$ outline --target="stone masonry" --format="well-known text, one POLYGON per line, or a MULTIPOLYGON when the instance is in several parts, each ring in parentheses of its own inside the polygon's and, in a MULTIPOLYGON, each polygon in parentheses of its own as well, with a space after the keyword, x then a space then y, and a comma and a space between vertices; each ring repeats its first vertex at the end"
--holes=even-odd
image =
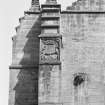
POLYGON ((72 2, 72 6, 68 6, 63 12, 61 9, 61 5, 55 0, 46 0, 46 2, 40 6, 39 4, 39 0, 32 0, 31 4, 31 8, 29 10, 24 12, 24 17, 19 18, 20 25, 16 27, 16 35, 14 35, 12 39, 13 43, 12 59, 12 63, 10 67, 10 79, 9 100, 9 105, 105 105, 105 0, 79 0, 73 3, 72 2))

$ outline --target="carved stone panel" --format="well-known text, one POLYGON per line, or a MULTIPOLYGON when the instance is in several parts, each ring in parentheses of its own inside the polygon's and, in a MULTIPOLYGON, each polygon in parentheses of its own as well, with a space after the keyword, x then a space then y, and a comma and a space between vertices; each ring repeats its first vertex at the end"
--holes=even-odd
POLYGON ((55 38, 50 38, 52 39, 49 38, 45 38, 47 39, 41 39, 40 48, 40 62, 55 62, 60 60, 59 47, 59 40, 55 38))

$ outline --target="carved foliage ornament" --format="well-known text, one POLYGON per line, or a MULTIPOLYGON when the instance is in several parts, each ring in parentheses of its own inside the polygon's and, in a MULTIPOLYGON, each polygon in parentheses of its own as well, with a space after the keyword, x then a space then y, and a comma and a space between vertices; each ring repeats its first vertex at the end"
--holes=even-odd
POLYGON ((46 62, 53 61, 54 62, 59 60, 59 42, 60 40, 56 38, 51 39, 53 38, 49 39, 51 38, 49 38, 45 38, 47 39, 42 39, 41 41, 40 54, 40 59, 42 62, 46 62))

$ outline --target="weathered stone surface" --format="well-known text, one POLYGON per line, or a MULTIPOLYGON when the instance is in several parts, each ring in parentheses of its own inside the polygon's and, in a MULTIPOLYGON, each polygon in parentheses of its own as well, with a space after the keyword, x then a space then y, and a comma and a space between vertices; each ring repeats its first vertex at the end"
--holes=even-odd
POLYGON ((71 10, 82 11, 104 11, 105 9, 105 1, 103 0, 77 0, 76 2, 72 3, 72 6, 67 7, 67 10, 71 10))
MULTIPOLYGON (((37 104, 42 105, 62 105, 60 104, 67 105, 105 105, 105 12, 104 14, 105 6, 105 2, 102 0, 78 0, 77 2, 73 3, 72 7, 68 7, 67 11, 60 12, 60 9, 59 5, 51 3, 52 4, 46 3, 48 4, 43 5, 44 12, 40 13, 35 13, 34 9, 39 10, 33 7, 32 7, 29 12, 23 17, 19 19, 20 25, 16 28, 17 34, 13 38, 13 49, 12 66, 15 68, 11 68, 10 73, 10 91, 9 105, 33 105, 37 104), (58 36, 54 36, 55 34, 62 35, 62 38, 58 36), (54 26, 57 22, 58 28, 54 26), (47 25, 54 25, 52 27, 48 27, 47 25), (43 25, 47 26, 47 28, 41 26, 43 25), (56 19, 55 14, 58 14, 56 19), (50 10, 50 9, 54 9, 54 11, 50 10), (51 17, 47 17, 48 14, 51 17), (39 39, 38 36, 42 36, 39 39), (43 16, 46 15, 46 17, 43 16), (48 36, 51 35, 51 37, 48 36), (58 40, 55 39, 60 39, 58 40)), ((46 0, 49 1, 51 0, 46 0)))
POLYGON ((31 69, 23 70, 25 69, 20 70, 22 69, 18 69, 14 70, 16 69, 11 69, 10 72, 10 89, 9 94, 10 92, 9 98, 10 96, 9 101, 9 105, 26 105, 38 103, 38 98, 37 100, 38 96, 38 84, 37 86, 38 82, 38 69, 34 70, 36 69, 31 69))
POLYGON ((60 85, 61 81, 60 74, 61 70, 60 72, 60 66, 58 65, 52 66, 54 65, 41 65, 39 69, 39 103, 44 103, 46 102, 51 103, 55 102, 58 103, 59 101, 60 89, 60 85))
MULTIPOLYGON (((38 36, 40 33, 40 17, 39 13, 38 15, 33 14, 35 15, 33 15, 32 16, 34 16, 34 19, 33 20, 29 19, 31 20, 23 20, 20 26, 20 30, 18 31, 16 36, 14 40, 13 41, 13 61, 12 59, 13 63, 11 64, 16 65, 31 65, 38 64, 39 58, 39 41, 38 36), (30 23, 27 23, 28 22, 30 23)), ((24 18, 27 17, 28 17, 28 16, 27 14, 24 18)), ((30 15, 29 17, 31 17, 31 15, 30 15)))
POLYGON ((10 71, 10 81, 9 98, 9 105, 33 105, 38 104, 38 71, 39 53, 39 39, 38 37, 41 32, 41 28, 40 14, 28 14, 23 17, 19 19, 20 23, 19 28, 17 28, 17 33, 13 38, 13 40, 12 63, 10 71))
POLYGON ((40 42, 40 62, 55 62, 60 60, 60 40, 56 38, 49 38, 45 39, 41 39, 40 42))
MULTIPOLYGON (((75 91, 73 84, 73 75, 76 73, 86 73, 88 77, 87 84, 85 92, 86 95, 84 96, 78 96, 84 100, 78 100, 78 102, 82 102, 84 101, 93 105, 93 103, 97 105, 103 105, 105 101, 104 98, 104 94, 105 94, 103 90, 104 88, 104 83, 103 78, 105 78, 103 72, 104 72, 105 50, 104 45, 105 47, 105 34, 104 21, 105 15, 103 14, 61 14, 61 21, 60 32, 61 32, 63 37, 62 39, 63 45, 63 49, 61 49, 61 53, 62 71, 62 91, 61 89, 62 97, 62 102, 66 104, 66 102, 73 104, 74 100, 75 95, 74 91, 75 91), (86 101, 83 97, 87 97, 86 101)), ((80 89, 84 90, 83 89, 82 86, 80 89)), ((84 94, 83 90, 82 93, 80 94, 84 94)), ((78 104, 82 104, 84 103, 80 103, 78 104)), ((78 94, 79 95, 79 91, 78 94)))

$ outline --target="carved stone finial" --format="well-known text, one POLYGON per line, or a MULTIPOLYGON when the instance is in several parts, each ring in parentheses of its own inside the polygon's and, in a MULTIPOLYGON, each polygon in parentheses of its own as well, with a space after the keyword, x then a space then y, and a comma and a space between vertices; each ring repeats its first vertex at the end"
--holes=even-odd
POLYGON ((32 0, 31 4, 32 6, 35 5, 39 5, 39 0, 32 0))
POLYGON ((32 0, 31 2, 31 6, 30 11, 35 12, 40 10, 39 0, 32 0))

